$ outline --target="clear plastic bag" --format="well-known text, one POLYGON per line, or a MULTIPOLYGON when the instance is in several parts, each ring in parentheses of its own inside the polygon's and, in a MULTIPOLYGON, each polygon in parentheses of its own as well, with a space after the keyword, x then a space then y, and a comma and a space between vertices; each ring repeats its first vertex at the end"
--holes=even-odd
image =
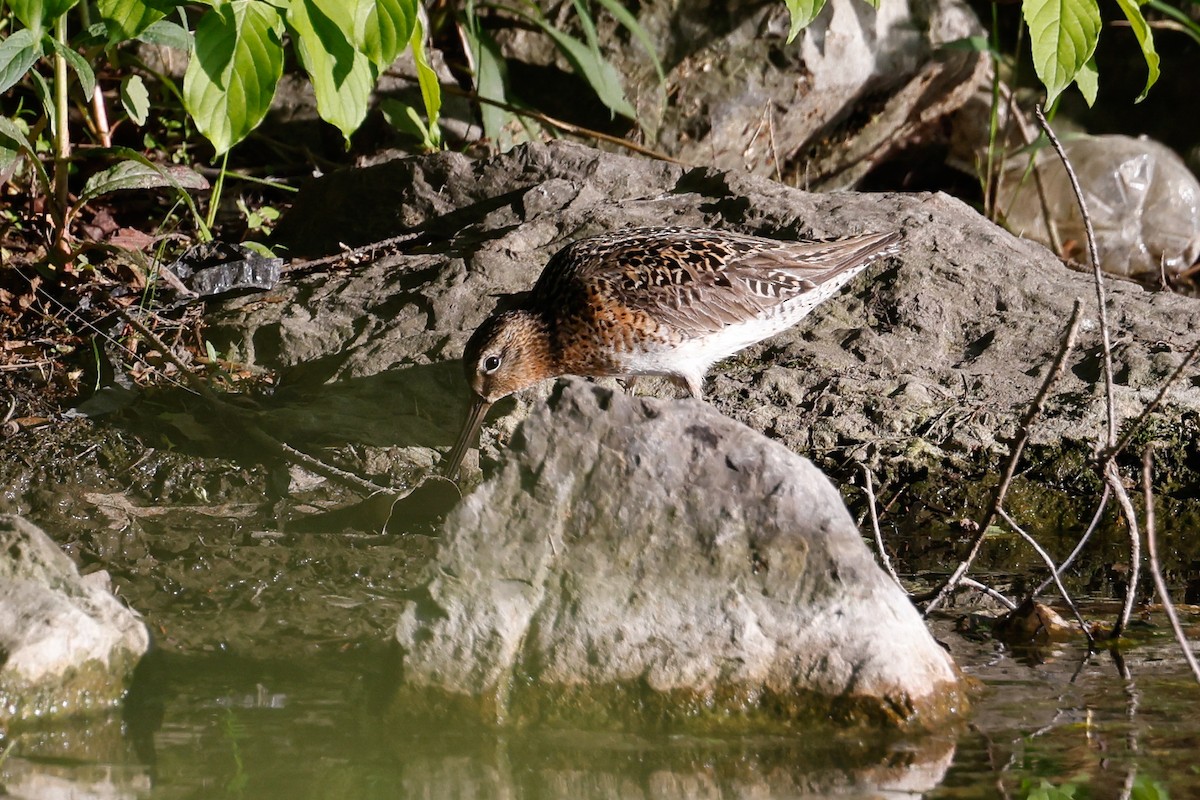
MULTIPOLYGON (((1094 228, 1102 270, 1156 286, 1164 276, 1169 282, 1200 260, 1200 183, 1174 151, 1150 139, 1111 135, 1075 137, 1063 144, 1084 193, 1094 228)), ((1037 166, 1046 200, 1045 213, 1033 173, 1025 175, 1029 157, 1013 159, 998 195, 1006 224, 1016 234, 1056 247, 1046 225, 1047 216, 1053 223, 1064 255, 1086 263, 1086 237, 1079 209, 1063 165, 1049 146, 1038 153, 1037 166)))

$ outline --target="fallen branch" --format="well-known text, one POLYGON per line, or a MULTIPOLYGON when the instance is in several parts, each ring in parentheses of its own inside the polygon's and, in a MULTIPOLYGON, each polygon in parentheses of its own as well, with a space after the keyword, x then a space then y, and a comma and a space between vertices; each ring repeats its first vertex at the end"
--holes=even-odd
POLYGON ((979 524, 977 534, 967 557, 962 561, 922 612, 927 616, 935 610, 955 588, 969 569, 979 554, 988 529, 993 523, 1002 507, 1034 422, 1043 411, 1046 401, 1054 385, 1062 375, 1068 355, 1074 349, 1081 319, 1082 302, 1076 299, 1070 320, 1053 363, 1046 375, 1041 388, 1026 412, 1014 440, 1005 472, 995 492, 990 506, 979 524))
POLYGON ((1196 680, 1200 683, 1200 668, 1186 635, 1182 629, 1161 570, 1157 553, 1154 506, 1151 482, 1153 457, 1152 446, 1148 445, 1143 452, 1142 482, 1145 506, 1145 525, 1151 574, 1157 591, 1177 641, 1180 646, 1196 680))
POLYGON ((1030 545, 1048 566, 1061 596, 1073 613, 1089 643, 1089 647, 1094 647, 1095 642, 1089 628, 1059 577, 1060 571, 1055 565, 1051 557, 1030 534, 1022 529, 1003 508, 999 508, 998 513, 1010 527, 1015 532, 1030 545))
POLYGON ((876 498, 873 488, 873 477, 869 468, 864 464, 860 466, 864 476, 864 490, 868 500, 868 507, 875 541, 880 559, 886 570, 897 585, 904 589, 903 585, 893 566, 884 546, 880 528, 876 505, 876 498))
POLYGON ((1125 596, 1122 606, 1121 614, 1111 634, 1112 639, 1119 638, 1127 626, 1132 615, 1140 569, 1141 547, 1136 512, 1122 482, 1115 461, 1109 459, 1104 466, 1104 477, 1126 517, 1126 524, 1130 541, 1130 564, 1125 596))
MULTIPOLYGON (((1071 552, 1059 567, 1056 576, 1060 576, 1072 566, 1097 528, 1109 501, 1113 495, 1111 489, 1106 482, 1100 502, 1089 525, 1071 552)), ((1055 576, 1051 576, 1043 581, 1030 595, 1028 599, 1034 599, 1044 591, 1050 584, 1055 582, 1055 576)))

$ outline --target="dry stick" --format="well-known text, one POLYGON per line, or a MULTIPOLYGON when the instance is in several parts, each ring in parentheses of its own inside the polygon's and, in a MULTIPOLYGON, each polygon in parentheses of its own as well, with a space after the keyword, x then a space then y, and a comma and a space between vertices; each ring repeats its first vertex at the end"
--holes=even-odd
POLYGON ((904 590, 902 582, 897 574, 885 549, 880 529, 876 506, 876 498, 873 488, 873 477, 870 469, 864 464, 860 466, 864 476, 864 490, 867 496, 869 513, 876 545, 880 558, 887 572, 899 587, 904 590))
POLYGON ((1115 461, 1109 460, 1104 463, 1104 476, 1107 483, 1111 488, 1126 517, 1126 523, 1130 539, 1130 566, 1126 592, 1120 617, 1114 627, 1111 635, 1113 639, 1119 638, 1128 624, 1132 614, 1140 568, 1141 547, 1136 512, 1123 484, 1115 461))
POLYGON ((442 91, 484 104, 495 106, 516 115, 528 117, 571 134, 592 138, 609 143, 658 160, 676 164, 685 163, 666 154, 635 143, 623 138, 591 129, 551 117, 540 112, 518 107, 505 102, 484 97, 474 92, 443 84, 442 91))
POLYGON ((1005 472, 988 509, 979 525, 979 529, 968 555, 958 566, 922 612, 927 616, 935 610, 955 588, 969 569, 978 555, 986 536, 987 529, 991 526, 1003 504, 1016 470, 1017 465, 1030 435, 1031 426, 1043 410, 1051 389, 1063 373, 1068 355, 1074 348, 1081 319, 1082 302, 1076 298, 1069 324, 1052 365, 1048 371, 1041 388, 1026 412, 1014 441, 1005 472))
POLYGON ((968 577, 964 577, 960 579, 960 585, 975 589, 999 602, 1011 611, 1017 608, 1019 605, 998 591, 982 583, 968 577))
POLYGON ((1040 106, 1035 106, 1035 112, 1040 125, 1061 159, 1079 206, 1084 223, 1096 292, 1102 344, 1107 411, 1107 438, 1101 465, 1105 480, 1112 488, 1127 517, 1127 526, 1130 539, 1130 569, 1121 616, 1114 627, 1112 637, 1117 638, 1128 624, 1135 601, 1140 570, 1140 540, 1138 535, 1136 517, 1132 512, 1132 505, 1122 485, 1113 455, 1116 444, 1116 415, 1111 346, 1104 282, 1099 262, 1094 231, 1087 206, 1076 175, 1058 139, 1048 124, 1040 106))
MULTIPOLYGON (((1109 501, 1112 496, 1112 489, 1105 483, 1102 497, 1095 513, 1088 527, 1071 552, 1060 566, 1056 575, 1060 576, 1071 567, 1097 528, 1109 501)), ((1028 597, 1032 600, 1041 594, 1050 584, 1055 582, 1055 576, 1051 576, 1043 581, 1028 597)))
POLYGON ((1003 508, 999 508, 998 513, 1010 527, 1016 533, 1030 545, 1049 567, 1060 594, 1073 613, 1089 643, 1089 647, 1094 647, 1094 639, 1087 624, 1069 595, 1059 576, 1060 572, 1050 555, 1039 545, 1032 535, 1022 529, 1003 508))
POLYGON ((229 413, 232 419, 240 423, 242 428, 252 439, 278 455, 315 473, 367 495, 392 492, 390 490, 314 458, 275 439, 245 418, 241 410, 221 399, 207 384, 182 363, 157 335, 125 309, 118 309, 119 313, 136 331, 154 344, 170 362, 174 364, 196 391, 216 409, 229 413))
POLYGON ((1111 448, 1116 440, 1116 415, 1110 334, 1106 303, 1106 292, 1099 261, 1094 231, 1089 212, 1077 177, 1060 142, 1047 122, 1040 105, 1035 105, 1035 113, 1040 126, 1047 136, 1062 162, 1079 206, 1084 224, 1090 257, 1092 264, 1102 342, 1104 372, 1106 393, 1108 433, 1107 446, 1111 448))
POLYGON ((1145 524, 1151 573, 1157 590, 1177 641, 1180 646, 1196 680, 1200 683, 1200 667, 1192 650, 1186 635, 1180 624, 1160 567, 1157 552, 1154 505, 1151 485, 1152 467, 1152 445, 1148 445, 1143 451, 1143 462, 1142 479, 1145 508, 1145 524))

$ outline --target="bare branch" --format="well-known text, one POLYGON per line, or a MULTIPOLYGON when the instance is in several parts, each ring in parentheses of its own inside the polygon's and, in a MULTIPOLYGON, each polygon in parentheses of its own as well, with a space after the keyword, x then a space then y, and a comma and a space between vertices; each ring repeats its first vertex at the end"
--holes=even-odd
POLYGON ((1155 586, 1177 641, 1180 646, 1196 680, 1200 683, 1200 668, 1186 635, 1182 629, 1161 570, 1157 553, 1154 504, 1151 482, 1152 473, 1153 449, 1152 445, 1148 445, 1143 452, 1142 482, 1145 506, 1145 522, 1150 568, 1155 586))
MULTIPOLYGON (((1071 552, 1060 566, 1056 574, 1060 576, 1071 567, 1097 528, 1109 501, 1112 496, 1111 488, 1106 483, 1100 501, 1089 525, 1071 552)), ((1029 599, 1034 599, 1044 591, 1050 584, 1055 582, 1054 575, 1044 580, 1030 595, 1029 599)))
POLYGON ((1063 599, 1072 611, 1089 643, 1089 647, 1094 647, 1094 639, 1087 624, 1069 595, 1060 578, 1060 571, 1055 565, 1051 557, 1030 534, 1022 529, 1002 507, 997 512, 1016 533, 1027 542, 1049 567, 1055 583, 1063 599))
POLYGON ((1115 461, 1109 459, 1104 466, 1104 476, 1126 517, 1126 524, 1130 540, 1130 561, 1126 592, 1120 617, 1115 625, 1111 635, 1113 639, 1119 638, 1127 626, 1132 615, 1140 569, 1141 547, 1136 512, 1122 482, 1115 461))
POLYGON ((884 546, 880 528, 876 505, 876 498, 873 488, 873 476, 869 468, 864 464, 860 466, 864 476, 864 490, 867 496, 869 513, 876 545, 880 559, 887 572, 900 588, 905 589, 893 566, 884 546))
POLYGON ((992 525, 1003 504, 1030 433, 1031 426, 1043 410, 1047 399, 1054 385, 1062 375, 1068 355, 1074 348, 1081 319, 1082 302, 1076 299, 1068 326, 1060 343, 1060 347, 1037 395, 1027 410, 1014 440, 1005 472, 997 488, 990 506, 979 525, 978 532, 967 557, 962 561, 925 608, 924 612, 926 616, 939 606, 961 580, 977 557, 984 541, 988 527, 992 525))
POLYGON ((1086 233, 1089 254, 1092 264, 1102 342, 1108 425, 1106 446, 1111 448, 1116 440, 1116 414, 1110 334, 1107 311, 1105 286, 1099 260, 1094 231, 1089 212, 1077 177, 1061 144, 1046 120, 1041 105, 1036 105, 1035 112, 1039 124, 1047 136, 1062 162, 1079 206, 1086 233))

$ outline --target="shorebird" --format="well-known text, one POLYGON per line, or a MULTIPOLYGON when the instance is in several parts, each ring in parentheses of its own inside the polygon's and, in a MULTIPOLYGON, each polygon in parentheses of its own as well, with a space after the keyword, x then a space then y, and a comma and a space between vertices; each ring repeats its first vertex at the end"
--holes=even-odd
POLYGON ((573 242, 556 253, 548 262, 529 295, 518 307, 494 314, 477 329, 466 345, 462 362, 474 400, 457 442, 445 458, 442 474, 454 477, 490 406, 501 398, 547 379, 568 375, 634 378, 645 375, 665 376, 700 399, 703 377, 713 363, 794 325, 871 263, 894 252, 901 235, 896 231, 813 241, 782 241, 716 230, 662 227, 623 230, 573 242))

